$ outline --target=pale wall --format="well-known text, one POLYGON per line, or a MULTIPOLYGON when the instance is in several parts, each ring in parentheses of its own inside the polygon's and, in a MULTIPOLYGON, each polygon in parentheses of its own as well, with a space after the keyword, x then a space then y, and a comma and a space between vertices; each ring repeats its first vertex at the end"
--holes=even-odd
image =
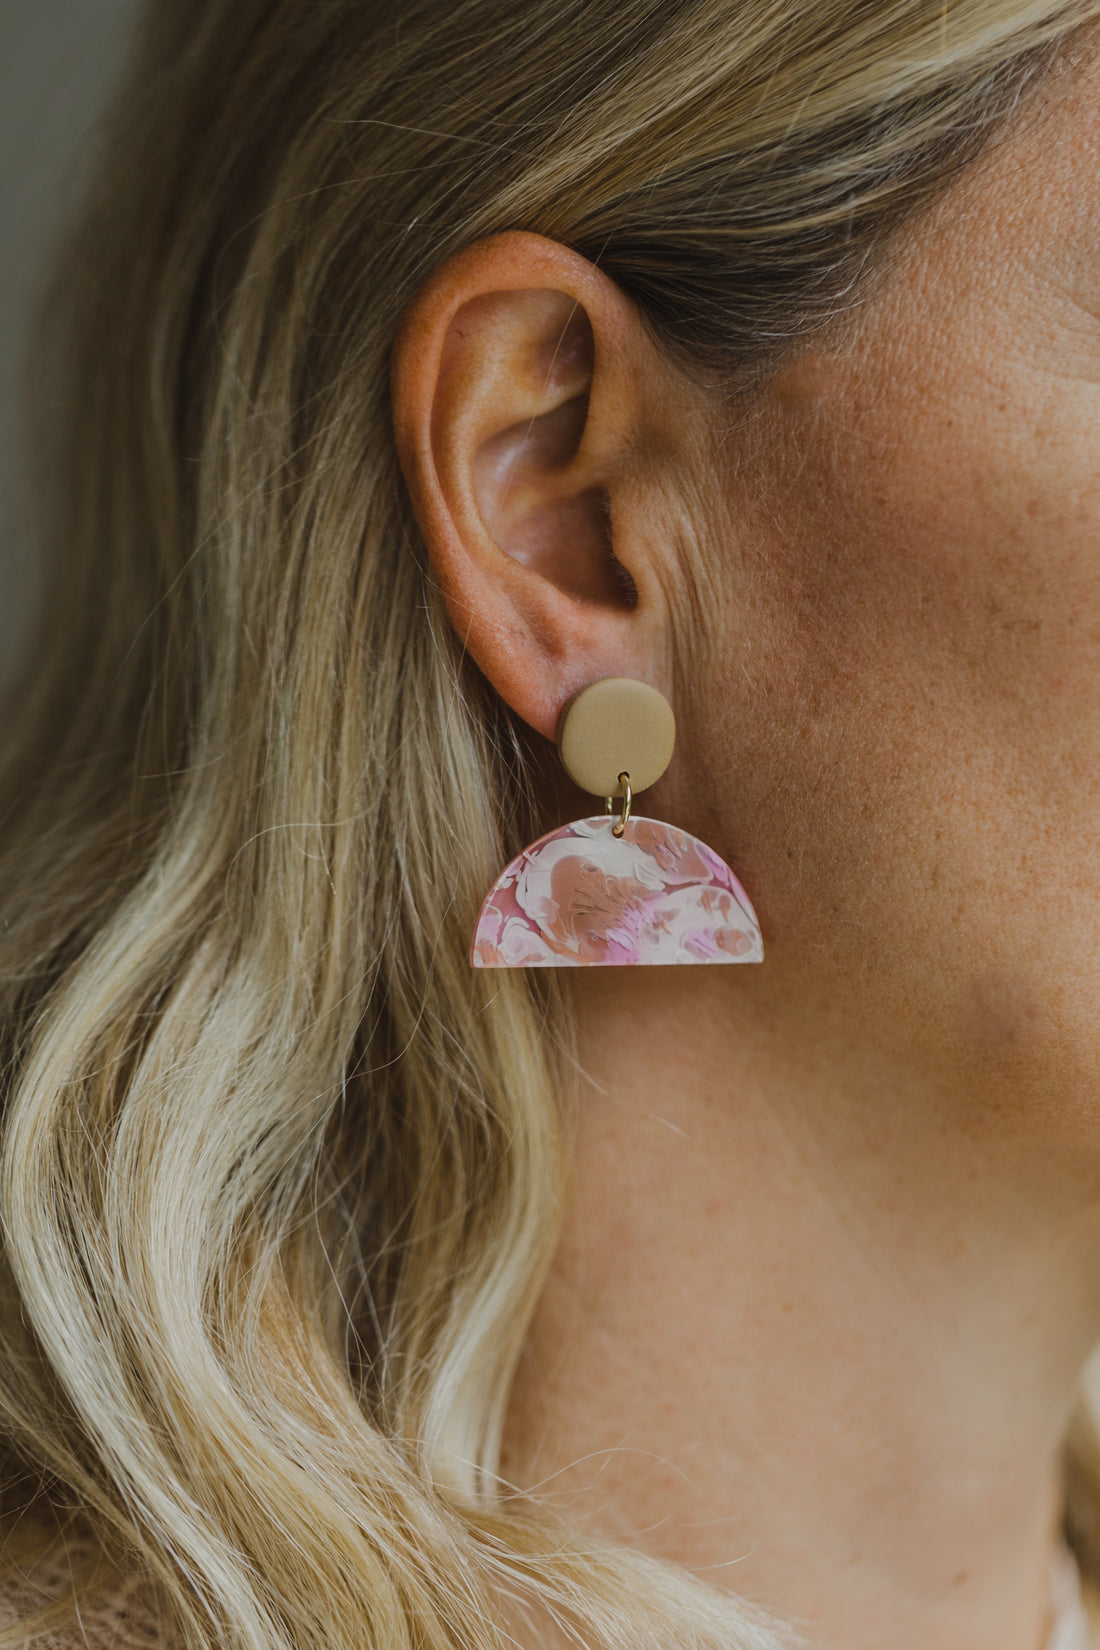
POLYGON ((122 59, 137 0, 0 0, 0 677, 7 671, 23 629, 34 583, 34 558, 23 522, 17 410, 29 300, 52 239, 79 184, 80 171, 99 112, 122 59))

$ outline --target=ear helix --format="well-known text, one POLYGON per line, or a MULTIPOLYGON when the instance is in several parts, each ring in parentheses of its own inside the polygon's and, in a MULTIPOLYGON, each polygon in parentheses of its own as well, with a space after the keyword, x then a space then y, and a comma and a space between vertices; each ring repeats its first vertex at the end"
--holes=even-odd
POLYGON ((482 904, 471 943, 471 965, 476 968, 510 968, 762 962, 761 931, 750 901, 733 872, 713 850, 690 834, 664 822, 631 816, 634 793, 655 784, 669 766, 675 742, 675 721, 670 705, 659 692, 641 681, 611 676, 587 685, 566 704, 559 722, 558 747, 564 767, 578 787, 605 798, 606 814, 578 820, 552 831, 526 849, 501 873, 482 904))

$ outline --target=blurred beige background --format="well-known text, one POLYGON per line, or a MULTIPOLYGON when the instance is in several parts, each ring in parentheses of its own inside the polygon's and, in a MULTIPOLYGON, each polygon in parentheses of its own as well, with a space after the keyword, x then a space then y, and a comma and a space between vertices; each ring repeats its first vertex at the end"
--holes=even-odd
POLYGON ((9 671, 34 591, 34 559, 26 527, 18 433, 18 398, 23 371, 28 307, 38 274, 67 208, 77 192, 96 123, 124 55, 138 0, 0 0, 0 275, 0 679, 9 671))

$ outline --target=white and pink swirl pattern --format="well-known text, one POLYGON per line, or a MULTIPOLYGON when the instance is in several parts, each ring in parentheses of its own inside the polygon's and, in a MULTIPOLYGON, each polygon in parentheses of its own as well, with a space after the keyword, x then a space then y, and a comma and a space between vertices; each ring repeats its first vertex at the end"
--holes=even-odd
POLYGON ((764 960, 759 923, 742 886, 724 861, 700 840, 673 826, 646 818, 630 819, 621 839, 613 835, 613 817, 595 816, 560 827, 526 849, 502 872, 481 907, 471 946, 471 965, 476 968, 503 968, 750 963, 764 960))

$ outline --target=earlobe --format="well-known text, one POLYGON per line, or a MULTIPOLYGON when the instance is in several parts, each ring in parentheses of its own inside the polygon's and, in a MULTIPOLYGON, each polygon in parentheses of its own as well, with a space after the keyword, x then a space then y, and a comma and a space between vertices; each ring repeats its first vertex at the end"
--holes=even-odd
POLYGON ((501 236, 460 254, 425 287, 407 314, 393 362, 393 399, 398 450, 439 584, 461 641, 504 699, 535 728, 552 738, 561 706, 583 683, 608 674, 653 677, 655 604, 639 601, 640 545, 621 545, 616 506, 638 438, 644 398, 639 392, 638 335, 626 300, 610 282, 575 253, 532 235, 501 236))

